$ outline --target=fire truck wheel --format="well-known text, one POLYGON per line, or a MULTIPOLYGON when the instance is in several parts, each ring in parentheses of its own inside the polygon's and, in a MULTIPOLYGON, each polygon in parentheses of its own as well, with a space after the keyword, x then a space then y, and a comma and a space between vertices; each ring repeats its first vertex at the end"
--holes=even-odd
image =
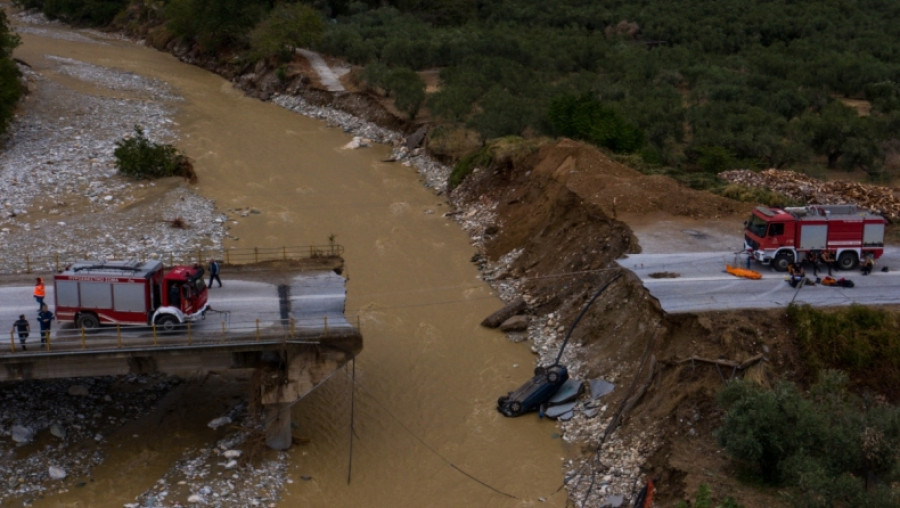
POLYGON ((90 330, 95 329, 99 327, 99 320, 97 316, 93 314, 89 313, 81 313, 76 320, 76 327, 81 329, 90 330))
POLYGON ((772 262, 773 267, 776 271, 783 272, 787 271, 788 267, 794 260, 794 256, 789 252, 784 251, 777 254, 772 262))
POLYGON ((843 251, 839 256, 837 261, 838 267, 842 270, 851 270, 857 267, 858 259, 856 253, 852 251, 843 251))
POLYGON ((163 314, 157 318, 156 322, 156 326, 158 330, 165 333, 169 333, 175 331, 179 324, 178 319, 174 316, 167 314, 163 314))

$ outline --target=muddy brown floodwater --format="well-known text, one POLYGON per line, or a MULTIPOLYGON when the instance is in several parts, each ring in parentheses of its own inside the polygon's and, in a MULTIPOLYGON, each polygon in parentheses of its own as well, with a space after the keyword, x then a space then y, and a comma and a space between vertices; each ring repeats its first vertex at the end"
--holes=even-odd
MULTIPOLYGON (((303 441, 288 451, 290 480, 278 506, 565 506, 561 464, 565 449, 554 423, 533 416, 506 419, 495 410, 496 398, 530 378, 535 360, 527 345, 512 343, 502 334, 479 327, 480 320, 503 305, 469 261, 475 251, 466 235, 444 215, 448 208, 443 199, 424 189, 414 168, 380 162, 390 154, 386 146, 352 151, 341 149, 351 138, 340 130, 273 105, 251 99, 218 76, 177 61, 174 57, 131 43, 115 41, 66 40, 27 33, 17 55, 37 62, 44 55, 55 55, 140 74, 170 83, 185 100, 179 104, 177 146, 193 159, 200 179, 196 191, 214 200, 220 210, 253 208, 260 213, 236 218, 227 247, 272 247, 327 243, 330 236, 345 247, 348 298, 346 315, 353 322, 359 320, 365 348, 356 361, 352 464, 350 460, 351 370, 343 370, 294 407, 295 435, 303 441)), ((104 497, 112 507, 132 500, 159 476, 165 464, 131 459, 125 469, 106 464, 95 470, 95 479, 108 493, 78 502, 78 492, 69 492, 69 506, 96 506, 104 497)), ((176 439, 162 442, 180 447, 204 445, 176 439)), ((126 458, 127 450, 112 442, 113 457, 126 458)), ((183 419, 182 425, 206 425, 200 417, 183 419)))

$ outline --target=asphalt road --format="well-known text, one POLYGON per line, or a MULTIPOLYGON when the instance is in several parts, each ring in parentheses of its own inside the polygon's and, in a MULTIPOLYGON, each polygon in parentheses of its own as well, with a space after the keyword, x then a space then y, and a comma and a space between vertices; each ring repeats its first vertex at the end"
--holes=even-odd
MULTIPOLYGON (((225 278, 222 288, 217 287, 210 289, 208 301, 211 309, 203 320, 194 321, 190 326, 196 335, 211 334, 227 337, 254 335, 257 329, 283 328, 292 318, 297 334, 321 333, 328 329, 333 330, 351 327, 343 315, 346 295, 344 278, 331 271, 308 272, 292 277, 286 277, 282 284, 244 279, 225 278), (286 288, 279 290, 279 284, 286 288)), ((31 345, 39 342, 39 327, 36 319, 37 305, 32 296, 32 286, 3 285, 0 289, 0 344, 8 343, 13 322, 23 313, 31 324, 31 333, 27 343, 31 345)), ((80 339, 80 331, 71 323, 62 323, 53 320, 51 340, 66 342, 80 339)), ((122 327, 122 337, 143 337, 149 333, 147 327, 122 327)), ((91 337, 114 334, 116 328, 105 326, 91 333, 91 337)), ((47 287, 46 303, 55 312, 52 281, 47 287)))
MULTIPOLYGON (((746 257, 729 252, 704 252, 630 255, 618 261, 621 266, 634 272, 667 312, 674 313, 713 310, 769 308, 784 307, 792 301, 818 307, 841 306, 853 304, 900 304, 900 248, 888 247, 871 275, 863 276, 858 270, 833 272, 836 278, 843 277, 854 281, 854 288, 831 287, 821 285, 805 286, 798 291, 786 282, 786 274, 754 262, 750 267, 763 275, 762 279, 753 280, 736 277, 725 272, 726 263, 745 268, 746 257), (888 272, 879 271, 888 266, 888 272)), ((807 276, 813 278, 812 270, 809 264, 804 264, 807 276)), ((827 275, 827 271, 819 270, 819 277, 827 275)))

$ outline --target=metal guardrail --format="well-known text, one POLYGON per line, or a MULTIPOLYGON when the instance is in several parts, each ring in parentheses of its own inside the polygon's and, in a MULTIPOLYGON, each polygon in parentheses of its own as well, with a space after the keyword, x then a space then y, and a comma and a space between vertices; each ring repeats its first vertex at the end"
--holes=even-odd
MULTIPOLYGON (((343 246, 335 243, 330 244, 271 247, 233 248, 224 249, 220 248, 198 247, 187 251, 171 252, 150 252, 139 255, 128 253, 114 253, 103 261, 124 260, 144 261, 152 259, 160 260, 168 266, 179 264, 191 265, 195 263, 205 267, 209 259, 214 259, 226 265, 235 265, 257 263, 271 261, 285 261, 319 257, 342 256, 344 252, 343 246)), ((7 269, 0 271, 3 274, 22 274, 60 272, 70 263, 94 258, 84 253, 67 251, 44 256, 31 256, 25 253, 21 260, 6 260, 7 269)))
MULTIPOLYGON (((9 333, 9 353, 30 353, 37 351, 64 351, 137 347, 189 347, 207 344, 226 345, 241 345, 255 342, 276 340, 283 341, 292 341, 315 338, 314 342, 320 342, 331 337, 345 336, 349 333, 358 335, 359 325, 358 321, 355 328, 344 320, 330 323, 327 315, 317 318, 282 318, 277 314, 258 318, 251 322, 232 322, 227 317, 214 325, 210 319, 197 322, 187 322, 171 332, 166 332, 153 325, 111 325, 89 330, 80 329, 67 324, 52 330, 41 344, 40 333, 31 333, 27 340, 28 350, 22 350, 17 334, 14 330, 9 333)), ((9 354, 0 349, 0 357, 9 354)))

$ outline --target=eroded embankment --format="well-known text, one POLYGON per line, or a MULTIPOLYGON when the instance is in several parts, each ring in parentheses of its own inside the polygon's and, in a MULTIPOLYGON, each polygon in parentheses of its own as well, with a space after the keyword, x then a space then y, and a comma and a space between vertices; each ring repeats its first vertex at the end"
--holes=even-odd
MULTIPOLYGON (((707 471, 727 469, 711 433, 718 415, 714 396, 726 378, 737 374, 767 377, 767 369, 794 370, 793 351, 780 310, 753 314, 725 312, 697 315, 667 316, 634 274, 617 266, 616 259, 641 250, 629 226, 615 218, 616 213, 666 212, 691 217, 732 213, 743 205, 681 187, 663 176, 648 177, 610 160, 605 154, 582 144, 564 140, 545 144, 524 155, 495 157, 494 166, 476 169, 451 196, 463 224, 481 247, 485 276, 497 287, 508 288, 505 294, 524 297, 530 325, 527 335, 544 366, 555 361, 568 329, 597 291, 619 275, 585 312, 572 334, 561 360, 577 379, 601 378, 615 383, 618 389, 605 399, 598 415, 588 418, 588 410, 561 424, 567 441, 579 444, 580 454, 566 463, 569 496, 578 505, 603 505, 603 499, 618 493, 629 499, 649 477, 660 480, 658 500, 665 505, 690 496, 701 483, 721 485, 710 480, 707 471), (777 333, 762 334, 755 318, 782 325, 777 333), (748 364, 740 369, 690 359, 716 359, 748 364)), ((723 490, 733 492, 733 483, 723 490)))

